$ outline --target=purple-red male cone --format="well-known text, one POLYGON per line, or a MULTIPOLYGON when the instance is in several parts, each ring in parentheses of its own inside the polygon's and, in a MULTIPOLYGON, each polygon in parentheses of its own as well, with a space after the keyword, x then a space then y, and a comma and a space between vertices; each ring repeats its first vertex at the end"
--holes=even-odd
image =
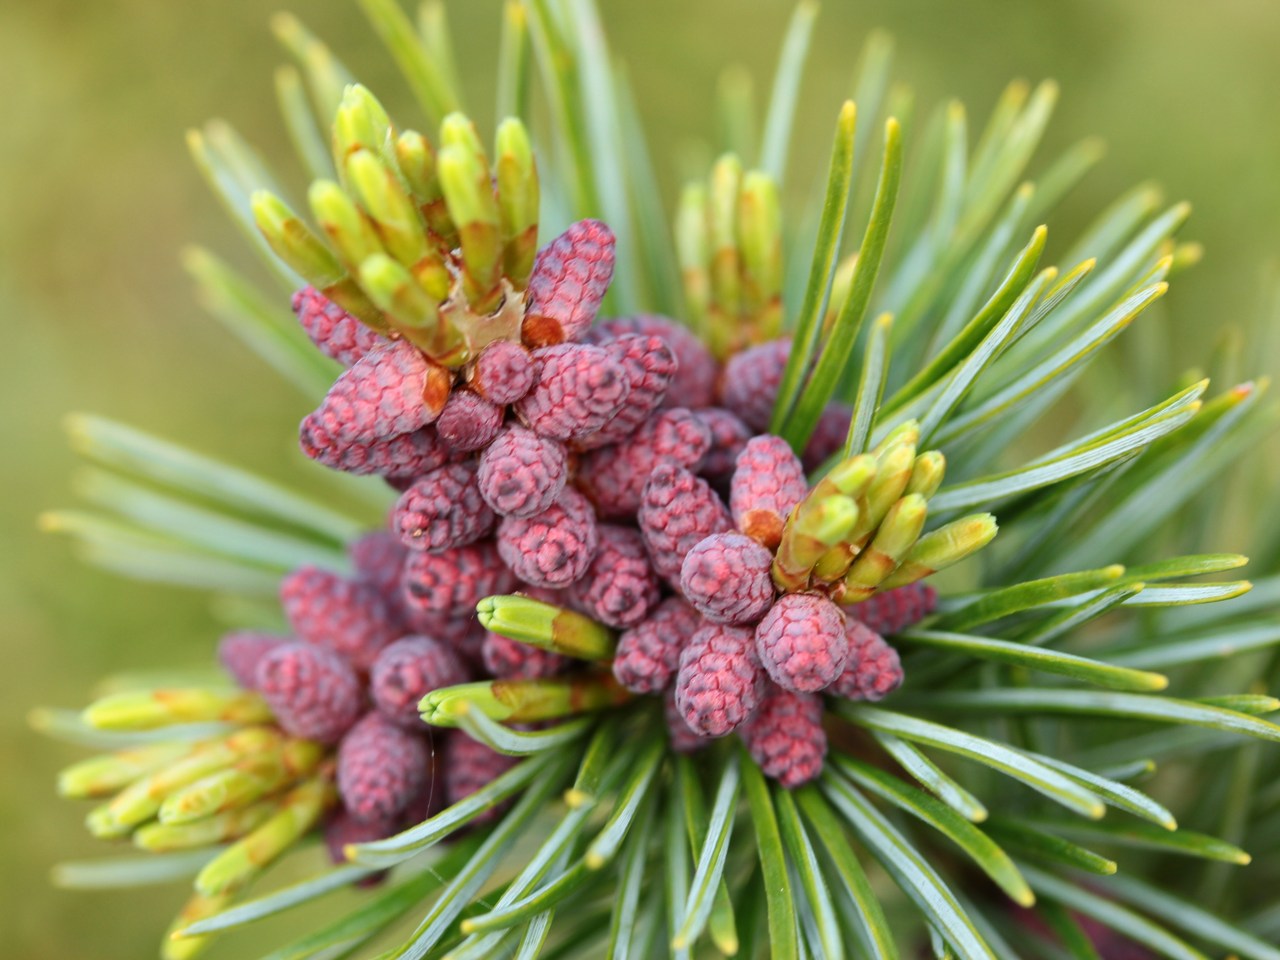
POLYGON ((480 455, 477 476, 478 492, 495 512, 502 516, 529 517, 548 509, 563 490, 568 476, 568 459, 564 446, 557 441, 545 438, 518 424, 509 424, 480 455))
POLYGON ((648 478, 637 515, 637 520, 655 569, 669 583, 678 587, 681 567, 688 552, 705 537, 733 529, 729 510, 706 482, 677 464, 665 462, 659 464, 648 478))
POLYGON ((330 650, 300 642, 282 644, 267 652, 257 664, 253 685, 263 696, 281 728, 289 735, 328 744, 336 742, 358 718, 363 706, 363 692, 355 672, 345 660, 330 650))
POLYGON ((695 470, 710 446, 711 437, 708 428, 696 414, 682 407, 659 411, 630 436, 615 445, 592 451, 584 456, 578 474, 577 482, 592 500, 603 517, 622 519, 634 515, 640 505, 646 481, 659 463, 668 462, 695 470))
POLYGON ((682 564, 680 584, 682 593, 709 621, 748 626, 761 618, 774 602, 775 590, 770 572, 774 556, 761 545, 743 534, 729 532, 712 535, 699 542, 686 556, 682 564))
POLYGON ((809 490, 802 463, 784 439, 772 435, 761 435, 751 439, 738 456, 730 487, 730 508, 739 531, 773 551, 780 543, 786 518, 809 490))
POLYGON ((313 342, 324 354, 348 367, 375 348, 387 342, 385 338, 326 298, 313 288, 308 286, 295 292, 292 299, 292 308, 302 327, 313 342))
POLYGON ((496 340, 483 349, 474 364, 469 375, 472 388, 481 396, 498 405, 509 405, 522 397, 533 387, 534 377, 533 361, 527 349, 520 344, 507 340, 496 340))
POLYGON ((695 411, 699 418, 710 429, 711 445, 699 468, 700 473, 717 482, 729 477, 735 469, 738 456, 752 436, 752 430, 731 412, 719 407, 709 407, 695 411))
POLYGON ((610 319, 597 324, 587 336, 587 341, 601 346, 610 339, 632 334, 661 338, 673 353, 677 362, 677 367, 666 397, 662 402, 663 406, 682 406, 697 410, 708 406, 713 402, 718 371, 718 364, 702 342, 685 327, 670 319, 656 314, 642 314, 634 316, 610 319))
POLYGON ((456 620, 464 610, 468 620, 472 617, 476 602, 486 596, 508 592, 516 585, 516 580, 499 556, 496 544, 491 540, 483 540, 476 543, 435 553, 412 553, 405 565, 403 588, 406 606, 411 612, 420 612, 428 622, 433 615, 456 620))
POLYGON ((662 602, 644 621, 622 633, 619 639, 612 665, 614 676, 627 689, 640 694, 656 693, 666 688, 677 669, 681 650, 701 625, 701 617, 688 603, 677 597, 670 597, 662 602))
POLYGON ((426 742, 420 734, 411 733, 389 720, 379 712, 373 711, 361 718, 343 738, 338 748, 336 777, 338 789, 345 808, 355 818, 363 821, 384 822, 401 814, 418 794, 429 769, 429 756, 426 742))
POLYGON ((399 601, 399 592, 404 562, 407 555, 406 547, 388 530, 378 530, 365 535, 352 543, 347 550, 355 569, 358 579, 373 584, 384 598, 394 607, 399 601))
POLYGON ((580 339, 594 321, 613 274, 615 238, 611 230, 598 220, 587 219, 571 224, 567 230, 538 251, 526 292, 526 303, 522 334, 524 342, 532 346, 547 346, 580 339))
POLYGON ((484 448, 490 443, 502 428, 504 412, 501 407, 470 390, 464 389, 454 389, 436 421, 436 430, 443 443, 454 453, 466 453, 484 448))
POLYGON ((531 391, 518 401, 514 408, 523 421, 539 435, 559 440, 574 440, 587 437, 601 429, 625 404, 629 391, 629 379, 625 367, 601 348, 577 343, 567 343, 534 351, 535 384, 531 391))
POLYGON ((937 603, 937 592, 932 586, 919 582, 875 594, 866 600, 846 608, 846 613, 851 617, 865 624, 876 633, 886 635, 898 632, 913 625, 935 610, 937 603))
POLYGON ((763 773, 790 790, 810 781, 821 773, 827 749, 827 738, 821 722, 823 709, 821 698, 816 694, 794 693, 773 685, 762 699, 755 712, 739 731, 740 736, 763 773))
POLYGON ((554 676, 568 668, 572 661, 562 655, 510 639, 491 632, 486 632, 482 648, 482 658, 485 669, 494 676, 500 678, 542 678, 554 676))
POLYGON ((348 659, 358 670, 367 670, 380 649, 399 635, 400 627, 397 618, 375 585, 365 582, 348 580, 333 572, 314 567, 302 567, 287 575, 281 583, 280 598, 286 616, 295 634, 307 642, 328 648, 348 659))
POLYGON ((595 514, 589 502, 575 489, 566 487, 548 508, 528 518, 505 517, 498 526, 497 549, 503 561, 522 580, 533 585, 552 588, 566 587, 584 575, 595 555, 600 540, 595 514))
POLYGON ((650 563, 643 539, 635 529, 612 525, 599 525, 599 548, 586 573, 570 587, 569 592, 575 606, 596 620, 615 628, 627 628, 635 625, 645 618, 660 598, 661 584, 650 563))
POLYGON ((404 544, 412 549, 435 552, 472 543, 488 535, 496 523, 496 516, 482 497, 476 482, 476 464, 471 462, 449 464, 421 477, 402 493, 393 511, 391 521, 392 527, 404 544))
POLYGON ((696 632, 681 652, 674 690, 676 705, 688 725, 695 733, 710 737, 724 736, 741 726, 757 706, 766 682, 753 648, 753 636, 750 629, 708 623, 696 632))
POLYGON ((349 369, 340 375, 318 409, 303 422, 339 442, 370 442, 384 440, 420 429, 439 415, 446 397, 425 396, 427 390, 436 386, 429 362, 416 347, 404 340, 384 343, 362 357, 349 369))
POLYGON ((859 621, 850 620, 846 628, 849 650, 845 667, 830 688, 829 693, 851 700, 879 701, 899 687, 903 679, 903 672, 898 652, 878 634, 859 621))
POLYGON ((595 448, 623 440, 640 428, 662 403, 677 368, 677 361, 670 347, 659 337, 628 334, 603 343, 603 349, 626 370, 629 386, 627 402, 599 432, 580 441, 580 447, 595 448))
POLYGON ((790 339, 780 339, 749 348, 735 355, 727 361, 722 374, 720 396, 720 405, 730 410, 755 431, 764 431, 769 426, 782 377, 790 352, 790 339))
POLYGON ((449 452, 432 426, 387 439, 368 442, 340 441, 313 418, 309 417, 302 421, 299 438, 300 446, 306 456, 329 468, 357 475, 378 475, 392 479, 413 477, 442 465, 448 460, 449 452))
POLYGON ((256 667, 260 660, 271 650, 288 641, 280 636, 249 630, 243 630, 226 634, 218 642, 217 657, 220 664, 242 688, 254 689, 256 667))
POLYGON ((777 601, 756 627, 756 648, 761 663, 776 684, 794 692, 815 692, 823 689, 835 681, 845 667, 849 646, 845 631, 845 619, 839 608, 826 598, 807 594, 787 594, 777 601))
POLYGON ((438 639, 422 636, 410 636, 399 639, 382 650, 374 662, 370 672, 369 691, 375 706, 388 719, 406 728, 420 730, 422 726, 418 711, 418 703, 425 694, 434 690, 466 682, 471 676, 457 653, 450 645, 438 639))
MULTIPOLYGON (((469 796, 515 765, 517 758, 500 754, 459 730, 451 730, 446 733, 445 762, 443 770, 444 794, 447 805, 453 805, 469 796)), ((495 807, 473 819, 471 823, 480 824, 491 822, 501 815, 503 807, 495 807)))

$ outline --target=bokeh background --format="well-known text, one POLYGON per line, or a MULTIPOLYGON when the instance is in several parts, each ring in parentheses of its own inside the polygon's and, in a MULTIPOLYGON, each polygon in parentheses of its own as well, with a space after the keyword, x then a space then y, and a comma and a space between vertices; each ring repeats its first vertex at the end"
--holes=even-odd
MULTIPOLYGON (((0 5, 0 278, 4 352, 0 423, 0 611, 0 953, 25 959, 152 957, 161 924, 184 896, 170 887, 109 894, 58 892, 46 882, 50 863, 97 852, 82 835, 77 811, 53 800, 53 775, 75 752, 30 734, 23 718, 33 704, 74 705, 104 672, 157 663, 190 664, 207 657, 217 634, 199 594, 132 583, 79 565, 67 543, 36 531, 40 511, 72 502, 74 460, 65 448, 60 421, 71 410, 100 411, 281 478, 306 480, 291 446, 294 428, 307 403, 198 309, 177 259, 183 245, 195 239, 249 266, 250 260, 188 160, 182 132, 214 115, 225 116, 272 158, 288 155, 274 112, 271 71, 283 58, 265 25, 272 8, 254 0, 177 4, 162 0, 11 0, 0 5)), ((1179 278, 1164 306, 1175 354, 1187 366, 1214 346, 1225 322, 1274 316, 1274 289, 1265 280, 1280 250, 1280 132, 1274 92, 1280 88, 1280 5, 1264 0, 1222 0, 1216 3, 1080 0, 1070 4, 901 0, 828 0, 816 33, 792 167, 793 180, 822 175, 832 119, 868 29, 885 27, 897 38, 897 77, 911 82, 923 108, 952 95, 967 101, 976 126, 1010 77, 1059 79, 1063 94, 1042 157, 1090 132, 1104 137, 1110 154, 1050 223, 1070 233, 1132 183, 1151 178, 1196 206, 1185 235, 1206 243, 1203 264, 1179 278)), ((676 181, 672 157, 709 130, 716 77, 729 62, 749 66, 763 101, 790 6, 785 0, 600 0, 613 45, 628 63, 667 187, 676 181)), ((307 2, 290 5, 402 117, 414 117, 403 88, 352 1, 307 2)), ((465 86, 487 127, 499 0, 458 0, 449 6, 465 86)), ((247 955, 243 940, 222 947, 220 957, 247 955)), ((1276 368, 1276 357, 1255 356, 1256 373, 1276 368)))

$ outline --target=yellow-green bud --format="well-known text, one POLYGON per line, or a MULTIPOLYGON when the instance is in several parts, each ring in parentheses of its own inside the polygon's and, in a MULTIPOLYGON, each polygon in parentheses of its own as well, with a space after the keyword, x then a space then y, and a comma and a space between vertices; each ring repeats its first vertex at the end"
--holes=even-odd
POLYGON ((258 190, 251 197, 251 210, 259 230, 277 256, 315 288, 322 289, 329 287, 343 279, 345 272, 334 255, 298 216, 278 197, 266 190, 258 190))

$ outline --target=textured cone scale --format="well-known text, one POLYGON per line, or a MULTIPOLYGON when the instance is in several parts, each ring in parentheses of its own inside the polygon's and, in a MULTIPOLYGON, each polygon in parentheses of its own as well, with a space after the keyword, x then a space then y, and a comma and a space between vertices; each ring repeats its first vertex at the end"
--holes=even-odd
POLYGON ((501 406, 513 403, 529 392, 534 383, 534 364, 528 350, 520 344, 507 340, 497 340, 485 347, 476 360, 469 374, 470 383, 476 393, 493 403, 501 406))
POLYGON ((755 431, 764 431, 769 425, 781 380, 790 351, 790 340, 780 339, 747 349, 733 356, 726 363, 721 377, 720 405, 730 410, 755 431))
POLYGON ((838 403, 828 405, 823 411, 805 448, 802 459, 805 470, 811 471, 816 469, 832 456, 843 449, 847 439, 852 417, 852 409, 846 405, 838 403))
POLYGON ((392 527, 404 544, 412 549, 434 552, 469 544, 491 534, 497 518, 482 497, 476 482, 477 469, 475 463, 458 463, 444 466, 416 480, 399 498, 391 518, 392 527))
POLYGON ((420 699, 429 691, 469 681, 471 675, 455 650, 444 641, 424 636, 409 636, 394 642, 380 652, 370 671, 369 690, 375 706, 387 719, 407 728, 421 730, 422 726, 417 707, 420 699))
POLYGON ((427 628, 419 625, 437 618, 443 620, 471 620, 476 603, 483 597, 508 592, 515 586, 516 580, 502 561, 495 543, 491 539, 436 553, 412 553, 406 564, 404 574, 404 596, 412 618, 420 614, 426 615, 423 621, 413 620, 416 629, 427 633, 427 628))
POLYGON ((610 339, 635 334, 662 339, 673 353, 677 362, 677 368, 662 406, 677 405, 699 410, 713 403, 719 365, 701 341, 685 327, 666 317, 654 314, 643 314, 638 316, 609 319, 598 324, 587 337, 588 342, 602 344, 610 339))
POLYGON ((685 556, 681 571, 681 593, 704 616, 713 622, 740 625, 752 624, 765 614, 774 602, 775 592, 770 572, 773 560, 771 552, 747 536, 737 533, 713 534, 700 542, 685 556))
POLYGON ((686 723, 695 733, 709 737, 725 736, 743 724, 759 702, 765 683, 753 646, 753 636, 750 630, 731 626, 708 624, 699 629, 681 651, 674 689, 675 704, 686 723))
POLYGON ((730 487, 730 507, 735 523, 740 531, 772 550, 780 543, 786 518, 805 496, 808 488, 803 465, 783 438, 764 434, 751 439, 738 456, 730 487))
POLYGON ((255 673, 258 663, 267 653, 288 640, 279 636, 255 631, 235 631, 225 635, 219 641, 217 655, 219 663, 242 688, 253 689, 255 681, 255 673))
POLYGON ((628 379, 628 401, 599 432, 581 441, 579 445, 586 448, 595 448, 623 440, 642 426, 651 414, 662 403, 677 368, 677 361, 670 347, 659 337, 628 334, 604 343, 602 348, 626 370, 628 379))
POLYGON ((609 518, 623 518, 632 516, 640 505, 647 479, 659 463, 669 462, 695 470, 710 446, 710 431, 697 415, 682 407, 663 411, 649 419, 632 435, 615 446, 593 451, 582 458, 577 481, 591 499, 602 516, 609 518))
MULTIPOLYGON (((465 629, 458 627, 448 636, 447 640, 473 673, 480 674, 483 670, 483 644, 486 632, 473 613, 467 617, 454 620, 454 624, 465 625, 465 629)), ((442 631, 438 636, 445 640, 446 634, 442 631)))
POLYGON ((673 597, 665 600, 642 622, 620 634, 612 666, 614 677, 627 689, 640 694, 657 693, 668 686, 677 669, 681 650, 702 624, 701 616, 691 606, 680 598, 673 597))
POLYGON ((486 632, 482 648, 482 660, 487 671, 497 678, 541 678, 555 676, 568 668, 571 661, 564 656, 489 632, 486 632))
POLYGON ((509 424, 480 455, 477 476, 479 493, 494 511, 502 516, 529 517, 549 508, 564 488, 568 475, 567 454, 562 444, 538 435, 518 424, 509 424))
POLYGON ((673 690, 664 694, 664 715, 668 731, 669 744, 671 749, 679 753, 692 753, 706 746, 713 738, 703 736, 690 728, 675 701, 673 690))
POLYGON ((600 221, 588 219, 574 223, 563 233, 538 251, 526 292, 525 316, 522 331, 524 342, 531 346, 545 346, 581 339, 593 322, 613 274, 615 238, 611 230, 600 221))
POLYGON ((470 452, 487 446, 501 430, 503 419, 503 410, 494 403, 469 390, 459 389, 452 392, 435 424, 437 432, 442 441, 450 450, 460 453, 470 452))
POLYGON ((570 343, 534 351, 535 384, 531 391, 515 404, 514 408, 523 421, 539 435, 561 440, 573 440, 587 437, 599 430, 621 409, 628 397, 629 379, 625 368, 601 347, 570 343))
POLYGON ((878 701, 897 689, 902 683, 903 673, 898 653, 880 635, 859 621, 850 620, 846 628, 849 650, 845 667, 830 688, 829 693, 851 700, 878 701))
MULTIPOLYGON (((447 733, 443 771, 445 804, 450 806, 471 795, 516 764, 517 758, 497 753, 487 746, 474 740, 461 731, 453 730, 447 733)), ((504 806, 499 806, 485 812, 470 822, 477 824, 492 822, 501 815, 504 806)))
POLYGON ((294 293, 292 300, 292 308, 305 332, 322 352, 345 366, 349 367, 371 350, 386 343, 386 339, 330 301, 312 287, 306 287, 294 293))
POLYGON ((867 625, 872 631, 882 635, 896 633, 913 625, 935 610, 937 602, 936 590, 931 586, 921 583, 916 583, 875 594, 864 601, 846 608, 846 614, 867 625))
POLYGON ((280 597, 285 614, 295 634, 308 642, 329 648, 345 657, 359 670, 368 669, 379 650, 401 633, 398 619, 375 586, 369 583, 349 580, 331 572, 312 567, 303 567, 286 576, 281 584, 280 597))
POLYGON ((637 520, 655 569, 669 584, 678 585, 681 566, 687 553, 701 540, 712 534, 732 530, 732 522, 728 509, 708 484, 683 467, 670 463, 662 463, 655 468, 645 486, 637 520))
POLYGON ((737 459, 752 435, 752 430, 736 416, 727 410, 717 407, 696 410, 698 416, 711 432, 711 445, 700 466, 699 472, 717 482, 730 476, 735 469, 737 459))
POLYGON ((405 546, 390 531, 375 531, 353 542, 347 550, 355 569, 358 579, 374 585, 385 600, 394 607, 398 604, 403 567, 407 554, 405 546))
POLYGON ((660 599, 661 584, 651 565, 642 537, 634 529, 611 525, 600 525, 599 530, 599 546, 595 557, 584 575, 570 587, 569 592, 575 606, 596 620, 615 628, 631 627, 643 620, 660 599))
POLYGON ((739 731, 740 736, 763 773, 790 790, 814 779, 821 773, 827 749, 827 738, 821 722, 823 710, 821 698, 815 694, 796 693, 774 686, 763 696, 755 712, 739 731))
MULTIPOLYGON (((406 622, 414 634, 425 636, 447 643, 466 657, 470 657, 469 651, 473 646, 478 652, 479 640, 472 642, 476 633, 480 626, 473 610, 454 616, 429 610, 419 605, 405 608, 406 622)), ((402 597, 407 597, 407 590, 402 590, 402 597)), ((514 584, 513 580, 508 582, 514 584)))
POLYGON ((432 426, 389 439, 370 442, 355 442, 339 441, 309 417, 304 419, 300 428, 299 444, 305 455, 323 465, 339 471, 360 475, 378 475, 390 478, 412 478, 426 471, 438 468, 448 460, 449 452, 432 426))
POLYGON ((417 348, 405 341, 387 342, 365 355, 337 379, 320 407, 303 422, 312 422, 316 429, 340 442, 374 442, 412 432, 433 421, 440 411, 440 406, 429 405, 423 395, 429 384, 429 363, 417 348))
POLYGON ((332 651, 304 643, 287 643, 274 648, 259 661, 254 678, 254 688, 260 691, 282 729, 290 735, 325 743, 335 743, 357 719, 362 709, 363 695, 356 674, 348 663, 332 651))
POLYGON ((426 743, 420 735, 407 731, 375 711, 362 717, 343 738, 338 748, 336 781, 344 807, 355 818, 363 821, 382 822, 398 817, 418 794, 429 771, 429 757, 426 743))
POLYGON ((524 518, 507 517, 498 525, 497 548, 502 559, 517 577, 528 583, 538 586, 556 588, 568 586, 585 573, 596 553, 599 537, 595 514, 589 502, 573 488, 565 488, 551 506, 532 517, 524 518))
POLYGON ((756 628, 756 648, 761 663, 776 684, 794 692, 812 692, 824 689, 836 680, 845 666, 849 650, 843 615, 838 607, 825 598, 806 594, 793 594, 780 597, 756 628))

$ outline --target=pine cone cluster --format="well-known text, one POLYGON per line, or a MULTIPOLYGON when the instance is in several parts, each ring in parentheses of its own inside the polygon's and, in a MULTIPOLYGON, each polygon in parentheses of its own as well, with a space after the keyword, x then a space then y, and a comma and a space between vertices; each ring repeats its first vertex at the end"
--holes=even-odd
MULTIPOLYGON (((487 595, 517 592, 623 632, 611 665, 618 683, 637 694, 673 694, 680 728, 671 735, 686 747, 738 730, 757 754, 768 743, 766 773, 792 787, 820 774, 826 744, 819 693, 878 700, 902 682, 896 653, 841 603, 848 597, 912 615, 890 619, 899 630, 932 610, 931 592, 914 584, 877 596, 878 581, 848 580, 856 556, 881 559, 881 580, 900 565, 923 523, 921 505, 941 476, 918 479, 904 508, 916 458, 910 426, 893 434, 876 453, 843 461, 813 490, 803 463, 782 438, 765 432, 790 351, 786 338, 748 347, 721 360, 676 322, 654 315, 594 322, 613 268, 613 236, 603 224, 584 220, 538 251, 529 279, 521 341, 499 339, 450 374, 447 397, 428 396, 430 360, 405 340, 371 341, 360 355, 350 317, 312 288, 297 295, 300 322, 327 354, 351 363, 319 409, 303 422, 303 450, 331 467, 351 461, 350 444, 384 448, 411 433, 440 455, 427 469, 386 468, 384 479, 401 490, 389 527, 404 549, 399 573, 380 572, 380 585, 300 570, 285 581, 284 602, 301 639, 347 654, 353 670, 377 670, 383 646, 436 643, 458 656, 450 681, 549 677, 573 668, 573 659, 489 630, 478 640, 474 604, 487 595), (796 557, 814 549, 810 518, 836 503, 858 512, 858 497, 865 515, 825 534, 824 548, 798 567, 796 557), (339 447, 321 453, 306 441, 314 422, 326 422, 339 447), (907 528, 886 556, 885 519, 907 528), (910 506, 920 522, 896 520, 910 506), (398 349, 399 364, 381 359, 398 349)), ((842 427, 835 445, 816 430, 808 459, 823 460, 842 446, 848 412, 833 410, 842 427)), ((277 694, 270 701, 287 730, 291 706, 277 694)), ((347 814, 357 816, 361 805, 341 790, 347 814)), ((448 682, 415 688, 419 699, 448 682)))
MULTIPOLYGON (((1021 949, 1046 920, 1068 948, 1075 909, 1167 945, 1176 942, 1138 912, 1190 919, 1194 935, 1248 957, 1261 942, 1137 883, 1106 884, 1115 863, 1073 841, 1132 843, 1246 863, 1235 844, 1175 828, 1173 813, 1136 786, 1174 739, 1112 736, 1102 721, 1159 721, 1280 740, 1275 701, 1260 694, 1157 696, 1172 680, 1161 671, 1221 655, 1206 617, 1185 624, 1157 609, 1229 599, 1250 589, 1244 581, 1195 582, 1244 563, 1236 554, 1196 554, 1122 567, 1163 522, 1170 543, 1186 532, 1172 514, 1211 478, 1210 462, 1257 427, 1259 384, 1205 399, 1206 381, 1025 462, 1004 460, 1095 353, 1166 292, 1165 277, 1194 256, 1172 239, 1186 212, 1120 202, 1091 231, 1075 267, 1042 266, 1044 227, 1000 270, 1018 225, 1090 164, 1091 150, 1069 154, 1040 184, 1017 187, 1052 103, 1054 86, 1011 87, 968 159, 964 113, 951 104, 923 139, 938 193, 889 238, 903 168, 902 125, 864 136, 852 101, 840 110, 806 284, 784 262, 780 201, 788 122, 814 5, 796 9, 762 142, 738 144, 763 170, 725 153, 680 195, 670 251, 654 231, 664 218, 628 93, 610 68, 590 2, 506 5, 499 123, 491 154, 459 106, 439 5, 424 5, 420 37, 391 0, 364 4, 439 135, 401 129, 319 40, 286 15, 275 23, 302 72, 282 74, 282 107, 310 174, 309 223, 269 189, 259 159, 221 125, 191 139, 203 170, 292 287, 296 327, 210 254, 193 258, 202 287, 260 352, 321 402, 297 429, 301 451, 376 504, 363 518, 118 424, 82 417, 73 425, 81 450, 125 479, 102 480, 95 501, 120 517, 54 515, 107 567, 227 594, 218 658, 231 683, 139 690, 135 677, 79 713, 47 711, 47 728, 110 751, 62 771, 61 794, 99 801, 86 820, 93 835, 177 856, 142 868, 123 860, 89 872, 125 880, 201 861, 163 956, 190 960, 217 934, 347 885, 394 884, 281 953, 353 951, 421 901, 422 920, 396 956, 535 956, 547 941, 557 953, 621 955, 638 942, 675 954, 843 956, 850 937, 880 956, 921 951, 983 959, 994 933, 1021 949), (529 134, 524 72, 532 53, 550 82, 555 189, 543 198, 529 134), (268 866, 314 832, 343 867, 236 904, 268 866), (998 530, 995 509, 1011 535, 942 602, 926 579, 988 545, 998 530), (964 783, 970 762, 1039 791, 1039 798, 964 783), (1152 825, 1059 823, 1050 803, 1096 820, 1112 805, 1152 825), (881 902, 919 915, 914 943, 896 947, 881 902), (877 178, 856 174, 855 142, 884 147, 877 178), (849 214, 870 203, 861 244, 841 251, 849 214), (907 896, 897 897, 863 874, 869 857, 907 896), (993 889, 1024 909, 1052 908, 1025 923, 993 889), (439 843, 425 872, 409 864, 439 843)), ((860 89, 883 89, 885 59, 871 43, 860 89)), ((1276 642, 1242 622, 1226 630, 1248 650, 1276 642)))

